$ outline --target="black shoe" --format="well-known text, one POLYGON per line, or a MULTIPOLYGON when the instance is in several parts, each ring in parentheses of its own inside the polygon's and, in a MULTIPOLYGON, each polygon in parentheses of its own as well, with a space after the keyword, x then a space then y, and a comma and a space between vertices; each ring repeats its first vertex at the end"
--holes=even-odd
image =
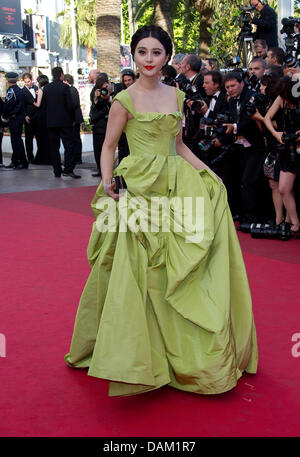
POLYGON ((77 175, 73 172, 69 173, 63 173, 63 176, 68 177, 70 177, 74 179, 79 179, 82 177, 79 175, 77 175))
POLYGON ((54 175, 56 178, 60 178, 61 177, 61 173, 54 173, 54 175))
POLYGON ((28 163, 24 164, 20 163, 22 164, 18 164, 16 167, 15 165, 15 169, 28 169, 28 163))
POLYGON ((6 166, 4 164, 0 163, 0 168, 4 168, 6 166))
POLYGON ((75 161, 75 165, 78 165, 83 163, 82 160, 77 160, 79 161, 75 161))
POLYGON ((95 173, 90 176, 94 177, 101 177, 101 175, 98 171, 98 173, 95 173))
POLYGON ((5 166, 5 168, 14 168, 17 166, 15 164, 11 162, 9 165, 5 166))

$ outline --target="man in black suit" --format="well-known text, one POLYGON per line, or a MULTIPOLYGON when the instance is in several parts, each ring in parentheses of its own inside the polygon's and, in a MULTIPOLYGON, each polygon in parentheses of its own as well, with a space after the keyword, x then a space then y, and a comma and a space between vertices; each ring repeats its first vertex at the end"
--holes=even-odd
POLYGON ((258 57, 264 59, 266 59, 268 50, 268 46, 266 41, 262 39, 256 39, 254 42, 254 50, 255 56, 253 57, 258 57))
POLYGON ((192 55, 186 55, 182 61, 181 66, 181 72, 186 78, 186 83, 182 89, 186 94, 184 105, 183 137, 184 142, 195 155, 201 159, 201 154, 199 154, 198 139, 201 114, 193 108, 194 100, 188 97, 199 99, 207 97, 203 88, 203 76, 201 73, 202 65, 202 60, 199 56, 190 54, 192 55))
POLYGON ((24 73, 22 77, 24 82, 24 86, 22 90, 24 96, 25 118, 24 126, 25 128, 25 145, 27 157, 29 163, 33 163, 34 159, 33 150, 33 138, 35 137, 37 142, 37 146, 39 147, 40 141, 40 133, 38 129, 38 125, 37 118, 38 108, 34 104, 37 99, 36 94, 38 87, 32 83, 32 75, 29 73, 24 73))
POLYGON ((260 81, 264 74, 267 67, 267 63, 263 58, 255 57, 251 60, 251 61, 248 68, 249 78, 249 88, 257 92, 261 91, 260 90, 260 81))
POLYGON ((181 53, 174 55, 174 56, 172 60, 171 65, 175 68, 177 75, 175 79, 176 83, 178 83, 179 90, 180 89, 182 89, 186 83, 186 78, 183 74, 182 71, 181 64, 186 55, 181 53))
POLYGON ((253 37, 254 40, 259 39, 264 39, 267 43, 268 47, 278 47, 278 36, 277 15, 275 11, 268 5, 266 0, 251 0, 251 5, 255 7, 258 12, 260 12, 260 17, 253 17, 252 24, 256 25, 257 29, 253 37))
POLYGON ((73 152, 74 156, 75 164, 82 164, 82 143, 80 135, 80 126, 84 121, 80 104, 80 99, 78 90, 74 86, 74 81, 73 76, 69 74, 64 74, 64 83, 68 84, 71 93, 75 115, 75 124, 73 125, 74 145, 74 150, 73 152))
POLYGON ((229 124, 224 124, 227 128, 226 134, 230 135, 234 134, 236 139, 230 151, 230 167, 227 171, 228 175, 226 179, 229 184, 228 189, 228 199, 233 215, 240 214, 240 221, 247 222, 257 222, 261 197, 260 192, 263 180, 263 164, 266 154, 262 133, 255 121, 252 120, 247 113, 247 103, 253 100, 254 92, 247 88, 240 74, 236 72, 229 72, 224 79, 227 94, 230 98, 229 103, 229 109, 233 122, 229 124))
MULTIPOLYGON (((199 111, 203 116, 204 118, 209 119, 216 120, 219 114, 225 114, 228 110, 227 94, 223 84, 223 75, 218 71, 209 71, 204 76, 203 88, 204 88, 206 95, 206 99, 203 103, 203 108, 199 111)), ((215 166, 210 162, 222 153, 222 146, 227 145, 230 141, 227 135, 218 134, 218 135, 214 140, 215 148, 207 153, 202 153, 202 160, 209 165, 223 180, 222 173, 223 160, 215 166)), ((205 132, 207 127, 203 127, 203 132, 204 144, 205 142, 205 132)))
POLYGON ((43 91, 43 97, 45 101, 48 134, 49 134, 50 151, 55 177, 67 176, 77 179, 82 177, 77 175, 73 171, 75 167, 75 160, 73 152, 73 125, 75 121, 75 115, 72 98, 69 86, 63 83, 64 74, 61 67, 56 67, 52 69, 53 82, 46 85, 43 91), (60 140, 62 140, 64 148, 64 172, 62 173, 60 153, 60 140))

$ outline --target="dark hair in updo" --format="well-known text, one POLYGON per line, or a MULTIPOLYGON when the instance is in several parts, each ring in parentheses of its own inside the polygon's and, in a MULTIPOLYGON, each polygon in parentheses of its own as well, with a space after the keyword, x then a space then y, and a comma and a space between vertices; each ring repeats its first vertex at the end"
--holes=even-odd
POLYGON ((150 37, 157 39, 163 46, 166 52, 165 54, 169 56, 168 63, 171 58, 173 50, 173 47, 171 39, 168 33, 160 27, 155 25, 148 25, 142 27, 136 31, 132 37, 131 44, 131 53, 134 58, 135 51, 138 44, 142 39, 150 37))

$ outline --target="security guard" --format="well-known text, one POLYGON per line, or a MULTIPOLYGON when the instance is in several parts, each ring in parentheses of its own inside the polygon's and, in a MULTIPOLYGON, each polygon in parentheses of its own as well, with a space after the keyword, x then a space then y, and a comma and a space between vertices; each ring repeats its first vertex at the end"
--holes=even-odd
POLYGON ((25 118, 24 101, 22 89, 16 84, 18 77, 18 73, 10 72, 5 75, 8 82, 9 86, 5 100, 2 116, 3 121, 7 120, 11 138, 11 144, 13 152, 11 162, 6 168, 24 169, 28 168, 28 162, 26 158, 24 144, 22 138, 22 126, 25 118))

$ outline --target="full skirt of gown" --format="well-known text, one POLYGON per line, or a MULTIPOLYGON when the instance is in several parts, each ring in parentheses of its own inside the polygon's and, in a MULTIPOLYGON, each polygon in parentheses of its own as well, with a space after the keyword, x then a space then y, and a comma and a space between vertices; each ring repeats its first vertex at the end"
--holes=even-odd
POLYGON ((256 374, 258 357, 256 334, 252 310, 251 295, 244 263, 228 203, 225 186, 208 170, 197 170, 176 153, 175 138, 180 128, 181 110, 184 94, 177 89, 178 111, 170 114, 136 112, 128 91, 122 91, 115 97, 133 116, 125 128, 131 154, 114 170, 114 175, 123 175, 129 189, 117 204, 104 194, 102 183, 98 188, 92 203, 95 218, 88 248, 88 255, 91 271, 81 297, 76 317, 70 349, 64 358, 70 367, 88 369, 88 375, 109 380, 109 396, 133 395, 168 385, 181 390, 202 394, 218 394, 234 388, 244 371, 256 374), (163 205, 155 206, 154 214, 149 209, 154 201, 166 198, 175 204, 167 211, 163 210, 163 205), (109 213, 115 215, 116 222, 107 230, 102 229, 109 213), (201 231, 195 236, 196 218, 201 218, 201 231), (126 204, 127 218, 120 208, 122 198, 126 204), (167 212, 169 225, 165 231, 163 224, 167 212), (155 225, 151 225, 152 214, 158 215, 155 225), (184 223, 177 229, 180 212, 184 223), (188 197, 188 210, 182 203, 188 197), (197 197, 202 210, 197 211, 197 197), (142 218, 145 224, 136 225, 142 218))

